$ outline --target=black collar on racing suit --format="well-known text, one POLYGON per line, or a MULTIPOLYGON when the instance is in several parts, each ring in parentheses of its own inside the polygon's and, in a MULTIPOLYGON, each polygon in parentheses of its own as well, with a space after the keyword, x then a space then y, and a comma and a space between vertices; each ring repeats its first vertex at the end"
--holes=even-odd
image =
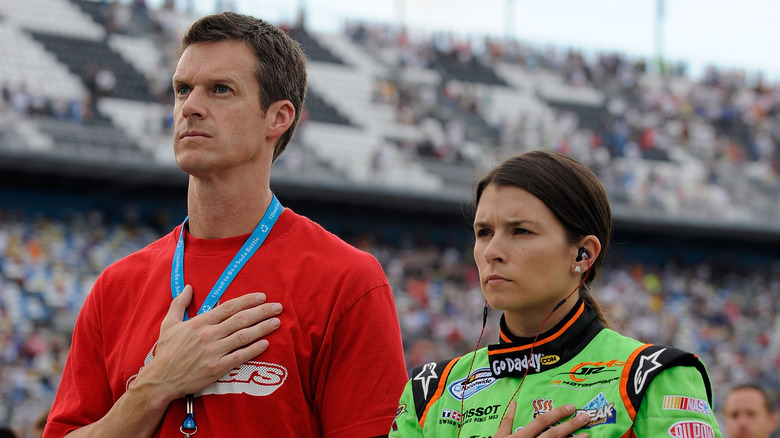
POLYGON ((545 371, 569 360, 579 353, 605 326, 598 318, 595 310, 580 299, 569 313, 555 327, 540 335, 534 342, 534 338, 523 338, 515 336, 508 330, 503 314, 500 323, 500 343, 488 346, 488 356, 491 370, 494 378, 509 377, 523 377, 524 373, 533 374, 545 371))

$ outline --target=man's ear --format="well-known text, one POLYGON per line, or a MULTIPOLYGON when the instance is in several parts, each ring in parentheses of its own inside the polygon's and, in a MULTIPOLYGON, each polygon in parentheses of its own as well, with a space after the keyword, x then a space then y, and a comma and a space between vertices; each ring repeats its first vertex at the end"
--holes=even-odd
POLYGON ((266 112, 266 119, 268 124, 267 138, 272 139, 277 138, 287 131, 292 124, 295 117, 295 108, 289 100, 280 100, 271 104, 266 112))

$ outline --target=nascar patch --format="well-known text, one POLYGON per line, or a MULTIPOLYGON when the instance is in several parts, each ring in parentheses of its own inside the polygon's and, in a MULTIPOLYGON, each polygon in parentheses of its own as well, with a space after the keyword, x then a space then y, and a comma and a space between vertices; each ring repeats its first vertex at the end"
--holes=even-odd
POLYGON ((682 411, 695 412, 707 415, 711 415, 711 410, 709 404, 705 401, 695 398, 683 396, 671 395, 667 395, 663 397, 662 408, 664 410, 677 410, 682 411))
POLYGON ((487 388, 497 382, 499 380, 494 377, 489 368, 484 367, 473 371, 468 377, 454 381, 448 388, 451 395, 457 400, 464 400, 487 388))

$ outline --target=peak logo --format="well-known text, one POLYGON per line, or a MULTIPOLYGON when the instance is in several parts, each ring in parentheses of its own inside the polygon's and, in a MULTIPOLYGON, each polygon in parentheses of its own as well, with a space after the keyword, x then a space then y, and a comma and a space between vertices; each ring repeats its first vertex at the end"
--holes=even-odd
POLYGON ((606 398, 603 393, 600 393, 581 409, 578 409, 575 415, 583 412, 589 414, 590 421, 582 429, 588 429, 603 424, 612 424, 616 422, 616 410, 614 407, 614 403, 609 402, 606 398))

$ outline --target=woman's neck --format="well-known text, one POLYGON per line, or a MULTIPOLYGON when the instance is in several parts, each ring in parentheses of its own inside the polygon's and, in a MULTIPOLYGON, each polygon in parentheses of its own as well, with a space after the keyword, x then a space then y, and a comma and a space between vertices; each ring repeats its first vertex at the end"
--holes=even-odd
POLYGON ((546 332, 561 322, 564 318, 574 307, 578 300, 576 295, 572 295, 563 302, 560 306, 556 308, 560 301, 531 309, 524 309, 523 311, 509 310, 504 311, 506 325, 511 334, 517 337, 526 338, 535 338, 536 336, 546 332))

